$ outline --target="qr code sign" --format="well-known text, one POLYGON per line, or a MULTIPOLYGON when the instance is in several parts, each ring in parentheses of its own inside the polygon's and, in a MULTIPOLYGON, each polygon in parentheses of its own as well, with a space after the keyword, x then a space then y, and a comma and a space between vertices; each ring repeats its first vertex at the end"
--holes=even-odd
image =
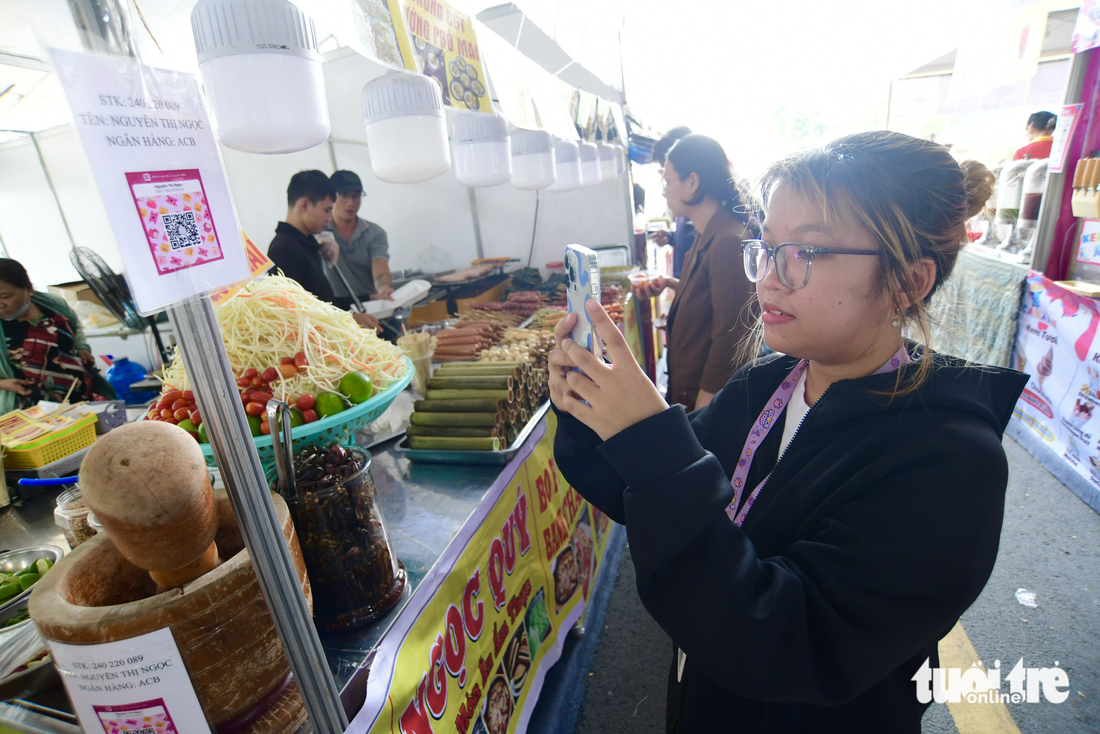
POLYGON ((171 250, 178 251, 202 246, 203 240, 199 233, 199 224, 193 211, 185 211, 173 214, 165 214, 162 220, 171 250))

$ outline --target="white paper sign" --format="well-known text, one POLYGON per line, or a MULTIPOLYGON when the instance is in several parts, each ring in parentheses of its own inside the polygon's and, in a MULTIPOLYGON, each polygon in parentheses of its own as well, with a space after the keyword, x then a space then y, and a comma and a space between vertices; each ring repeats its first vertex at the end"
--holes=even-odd
POLYGON ((1069 145, 1076 130, 1083 104, 1077 104, 1063 106, 1056 123, 1051 150, 1049 157, 1048 173, 1062 173, 1065 167, 1069 145))
POLYGON ((116 642, 90 645, 74 645, 46 640, 84 731, 116 734, 209 734, 210 730, 173 637, 169 629, 162 629, 145 635, 116 642))
POLYGON ((249 278, 250 272, 218 150, 196 79, 193 75, 143 66, 133 61, 51 49, 51 54, 120 247, 128 279, 138 310, 147 315, 190 297, 221 289, 249 278))

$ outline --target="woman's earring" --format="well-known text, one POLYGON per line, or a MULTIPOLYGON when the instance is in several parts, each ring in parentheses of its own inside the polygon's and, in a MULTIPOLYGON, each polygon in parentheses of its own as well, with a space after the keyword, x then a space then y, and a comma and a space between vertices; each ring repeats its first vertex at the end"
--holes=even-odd
POLYGON ((895 308, 895 316, 891 323, 891 328, 898 328, 900 325, 900 309, 895 308))

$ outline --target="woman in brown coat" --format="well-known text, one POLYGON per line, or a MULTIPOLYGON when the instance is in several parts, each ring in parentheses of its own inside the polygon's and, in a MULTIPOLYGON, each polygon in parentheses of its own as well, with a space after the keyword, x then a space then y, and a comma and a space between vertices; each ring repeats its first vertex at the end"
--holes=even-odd
POLYGON ((689 411, 705 407, 741 365, 737 361, 740 343, 749 335, 754 318, 746 312, 753 289, 744 272, 741 240, 760 236, 752 212, 733 176, 726 154, 718 142, 706 136, 691 134, 679 140, 668 153, 663 173, 664 193, 673 216, 690 218, 698 233, 695 242, 686 256, 680 278, 662 277, 649 282, 648 295, 656 295, 668 287, 676 292, 667 325, 668 403, 682 403, 689 411))

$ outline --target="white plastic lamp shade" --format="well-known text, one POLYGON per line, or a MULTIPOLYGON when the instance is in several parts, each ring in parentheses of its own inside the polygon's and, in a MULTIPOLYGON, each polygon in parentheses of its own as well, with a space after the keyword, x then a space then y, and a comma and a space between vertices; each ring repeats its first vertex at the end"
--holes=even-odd
POLYGON ((453 120, 452 150, 457 181, 469 187, 487 187, 505 183, 511 179, 511 147, 506 122, 501 116, 474 112, 458 114, 453 120))
POLYGON ((621 145, 617 144, 613 146, 615 148, 617 157, 616 160, 617 172, 619 176, 626 172, 627 166, 626 149, 621 145))
POLYGON ((321 64, 313 21, 288 0, 199 0, 191 13, 191 22, 203 86, 211 106, 219 141, 228 147, 250 153, 289 153, 307 149, 325 141, 331 130, 321 64), (288 93, 293 93, 293 103, 288 100, 288 93))
POLYGON ((581 186, 581 167, 578 143, 572 141, 554 140, 554 150, 556 177, 555 183, 547 188, 548 191, 557 192, 571 191, 581 186))
POLYGON ((601 181, 611 181, 618 177, 619 174, 616 159, 619 155, 618 150, 615 146, 605 143, 597 144, 601 177, 601 181))
POLYGON ((548 131, 518 129, 511 134, 512 168, 512 186, 518 189, 529 190, 543 189, 554 184, 556 177, 553 140, 552 136, 548 131))
POLYGON ((581 170, 581 186, 591 186, 601 184, 601 175, 599 161, 599 155, 597 146, 593 143, 583 142, 579 144, 579 151, 581 170))
POLYGON ((447 171, 451 163, 441 91, 437 83, 427 76, 404 72, 391 72, 365 84, 362 94, 366 135, 373 173, 381 180, 393 183, 415 183, 429 180, 447 171))

